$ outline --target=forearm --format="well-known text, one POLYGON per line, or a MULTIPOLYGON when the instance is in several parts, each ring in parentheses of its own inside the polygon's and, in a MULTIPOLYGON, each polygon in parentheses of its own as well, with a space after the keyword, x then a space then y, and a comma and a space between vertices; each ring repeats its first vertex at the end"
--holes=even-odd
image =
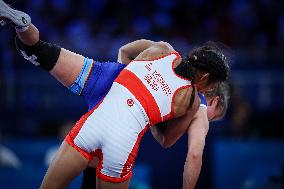
POLYGON ((188 149, 187 157, 185 162, 183 176, 183 189, 193 189, 195 186, 198 180, 200 173, 202 165, 202 159, 205 142, 206 133, 201 130, 203 129, 198 129, 198 132, 194 127, 193 129, 189 128, 188 149))
MULTIPOLYGON (((159 138, 163 138, 163 147, 171 147, 186 131, 189 127, 191 123, 192 119, 193 120, 196 113, 197 110, 198 112, 199 101, 195 100, 193 107, 195 108, 190 108, 185 114, 179 117, 172 119, 169 120, 165 122, 163 122, 163 126, 160 127, 161 128, 163 128, 163 130, 159 129, 160 128, 158 127, 157 129, 160 135, 162 135, 163 136, 159 138)), ((195 96, 197 99, 197 94, 196 92, 195 96)))
POLYGON ((190 110, 186 112, 186 114, 180 117, 168 120, 169 121, 163 122, 161 123, 156 126, 156 135, 159 135, 159 137, 154 137, 163 140, 159 141, 163 147, 167 148, 172 146, 186 131, 188 128, 192 119, 193 119, 194 115, 196 112, 194 110, 190 110))
POLYGON ((200 173, 202 165, 202 155, 193 155, 189 154, 185 162, 183 176, 183 189, 194 189, 198 180, 200 173))
POLYGON ((144 39, 140 39, 127 44, 123 46, 119 49, 118 57, 118 61, 122 63, 127 64, 134 59, 142 52, 155 44, 156 42, 149 40, 144 39))
POLYGON ((162 133, 163 135, 163 142, 165 147, 170 147, 174 144, 175 144, 178 139, 183 135, 189 126, 190 120, 189 121, 187 117, 182 117, 167 121, 166 127, 163 131, 162 133))
POLYGON ((202 164, 202 160, 203 152, 205 146, 205 142, 206 136, 208 132, 209 126, 209 124, 207 116, 206 109, 201 107, 196 114, 193 119, 188 130, 188 151, 187 156, 184 167, 183 178, 183 189, 193 189, 195 186, 197 182, 200 172, 202 164))
POLYGON ((188 145, 188 151, 186 160, 184 165, 183 180, 183 189, 194 189, 199 177, 202 165, 202 159, 205 142, 206 133, 203 132, 202 129, 193 128, 193 129, 189 128, 188 145))

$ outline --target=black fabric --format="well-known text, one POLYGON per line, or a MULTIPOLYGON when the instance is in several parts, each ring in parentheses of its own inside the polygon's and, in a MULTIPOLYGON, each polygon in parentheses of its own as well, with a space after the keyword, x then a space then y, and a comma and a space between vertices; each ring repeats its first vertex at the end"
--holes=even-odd
POLYGON ((28 46, 21 42, 21 41, 16 35, 15 40, 15 44, 17 49, 23 57, 29 61, 37 66, 39 66, 48 71, 52 70, 56 63, 59 57, 61 49, 59 46, 49 43, 39 40, 36 44, 32 46, 28 46))
POLYGON ((96 169, 94 168, 88 167, 84 170, 83 175, 81 186, 81 189, 96 189, 96 169))
POLYGON ((190 106, 191 108, 195 99, 195 83, 194 85, 195 79, 195 75, 194 71, 195 69, 190 63, 190 58, 186 57, 187 58, 183 58, 180 64, 175 68, 174 69, 175 73, 178 75, 188 79, 191 80, 192 92, 190 100, 189 108, 190 106))

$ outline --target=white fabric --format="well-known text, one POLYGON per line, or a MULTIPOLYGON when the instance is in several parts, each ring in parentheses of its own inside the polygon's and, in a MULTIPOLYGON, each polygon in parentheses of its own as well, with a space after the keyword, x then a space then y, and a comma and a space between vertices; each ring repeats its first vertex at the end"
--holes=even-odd
POLYGON ((192 84, 189 81, 181 78, 176 75, 173 71, 173 61, 177 58, 177 54, 172 54, 160 59, 149 61, 134 61, 129 64, 126 69, 134 73, 143 83, 150 92, 154 98, 160 110, 162 117, 169 114, 171 111, 172 102, 173 96, 175 91, 181 87, 192 84))
MULTIPOLYGON (((103 166, 101 172, 106 175, 119 178, 125 163, 132 149, 135 144, 139 134, 145 127, 148 123, 148 118, 145 112, 141 109, 141 105, 139 103, 131 93, 121 85, 117 83, 114 83, 110 91, 100 105, 88 118, 79 132, 74 141, 75 144, 84 150, 90 153, 95 151, 97 149, 101 149, 103 154, 103 166), (130 107, 127 102, 131 98, 135 103, 130 107)), ((131 164, 129 170, 132 166, 131 164)))

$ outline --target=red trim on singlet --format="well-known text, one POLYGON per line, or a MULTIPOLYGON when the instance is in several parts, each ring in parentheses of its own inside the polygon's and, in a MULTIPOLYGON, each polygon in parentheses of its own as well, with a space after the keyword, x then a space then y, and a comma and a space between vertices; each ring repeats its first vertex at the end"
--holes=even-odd
POLYGON ((127 177, 122 178, 118 178, 106 175, 100 172, 99 173, 98 172, 96 176, 98 176, 96 177, 106 182, 111 182, 116 183, 123 182, 129 179, 130 179, 131 175, 132 177, 132 172, 128 175, 127 176, 127 177))
POLYGON ((88 118, 100 105, 103 102, 104 98, 93 108, 93 109, 89 111, 80 118, 80 119, 71 130, 68 134, 65 139, 65 141, 79 152, 85 157, 89 160, 91 161, 93 159, 94 155, 93 153, 90 153, 81 148, 74 143, 74 140, 78 134, 81 129, 88 118))
POLYGON ((140 132, 138 136, 135 144, 132 149, 132 150, 128 156, 128 158, 125 164, 124 165, 122 172, 120 175, 120 177, 130 177, 128 176, 132 174, 133 165, 134 165, 138 150, 139 150, 139 145, 142 138, 146 131, 149 129, 151 125, 149 124, 147 124, 144 129, 140 132))
POLYGON ((172 70, 175 75, 180 78, 187 81, 192 81, 188 78, 186 78, 179 75, 175 73, 174 69, 175 63, 180 59, 178 58, 182 58, 181 57, 178 52, 174 52, 171 54, 175 54, 177 56, 173 61, 172 66, 172 70))
POLYGON ((113 183, 123 182, 129 179, 132 175, 132 173, 128 175, 127 176, 122 178, 118 178, 106 175, 102 173, 101 172, 101 171, 103 167, 103 154, 101 149, 96 149, 98 150, 95 150, 93 154, 99 159, 99 162, 96 170, 96 174, 97 178, 98 178, 106 182, 115 182, 113 183))
POLYGON ((96 172, 96 176, 100 179, 107 182, 115 182, 113 183, 123 182, 131 178, 131 177, 133 173, 133 166, 135 162, 136 157, 139 149, 139 145, 143 136, 148 129, 149 129, 151 125, 149 124, 147 124, 144 129, 140 132, 134 145, 131 151, 128 156, 128 158, 125 163, 123 167, 122 171, 120 175, 120 178, 109 176, 102 173, 101 174, 101 170, 103 167, 103 154, 100 148, 94 152, 94 154, 99 160, 98 166, 96 172))
POLYGON ((93 155, 93 154, 87 152, 83 149, 79 147, 74 143, 74 139, 72 139, 68 134, 65 139, 66 142, 75 149, 87 159, 90 161, 92 160, 94 156, 93 155))
POLYGON ((134 62, 135 61, 153 61, 161 59, 166 57, 172 54, 174 54, 178 56, 177 58, 181 58, 181 57, 177 51, 173 51, 173 52, 167 54, 156 58, 146 60, 142 59, 144 60, 136 60, 136 59, 131 61, 130 63, 134 62))
POLYGON ((120 75, 116 78, 115 82, 119 83, 125 87, 134 95, 136 99, 140 102, 149 118, 151 124, 154 124, 162 121, 162 119, 160 111, 158 106, 154 98, 150 92, 143 83, 135 74, 130 71, 126 69, 125 69, 121 71, 120 75))
MULTIPOLYGON (((174 112, 174 101, 175 97, 180 90, 181 92, 181 90, 192 86, 191 85, 190 83, 189 85, 183 86, 177 89, 174 93, 172 97, 171 108, 171 112, 165 116, 163 117, 163 121, 173 118, 175 113, 174 112)), ((172 66, 172 70, 175 75, 181 79, 188 81, 192 81, 188 78, 186 78, 179 75, 175 73, 174 68, 175 64, 181 57, 178 52, 174 52, 174 53, 177 57, 173 60, 172 66)))

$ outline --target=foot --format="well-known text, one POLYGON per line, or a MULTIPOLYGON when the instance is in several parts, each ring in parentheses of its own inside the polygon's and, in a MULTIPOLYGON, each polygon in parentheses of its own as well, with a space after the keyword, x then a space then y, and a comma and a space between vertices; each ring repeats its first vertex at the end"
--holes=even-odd
POLYGON ((21 11, 16 10, 11 7, 8 5, 2 0, 0 0, 0 25, 2 26, 6 24, 7 23, 11 24, 17 27, 26 27, 31 24, 31 19, 29 15, 21 11))

